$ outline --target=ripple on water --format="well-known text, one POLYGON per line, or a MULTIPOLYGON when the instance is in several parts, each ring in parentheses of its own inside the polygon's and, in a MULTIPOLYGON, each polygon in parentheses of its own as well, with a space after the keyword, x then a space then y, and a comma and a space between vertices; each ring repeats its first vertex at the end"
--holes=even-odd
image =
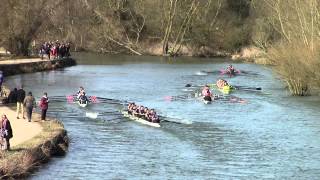
MULTIPOLYGON (((112 63, 105 59, 95 60, 95 56, 90 57, 90 64, 105 64, 100 66, 84 65, 75 66, 62 71, 28 74, 8 77, 7 81, 13 84, 25 83, 27 91, 32 88, 36 97, 40 97, 44 90, 48 91, 49 96, 58 96, 51 101, 49 113, 63 121, 71 139, 69 152, 65 158, 56 158, 34 175, 31 179, 315 179, 319 178, 320 152, 320 136, 319 103, 310 99, 288 98, 281 83, 272 73, 270 69, 257 65, 236 63, 236 68, 249 73, 231 78, 222 76, 218 73, 210 73, 204 76, 198 76, 193 73, 203 70, 218 71, 226 66, 230 62, 196 59, 197 63, 185 63, 193 60, 187 59, 179 59, 171 60, 170 64, 155 57, 139 57, 140 64, 133 56, 129 58, 122 56, 112 57, 112 63), (100 104, 94 104, 88 107, 88 111, 100 113, 96 119, 85 118, 86 109, 80 109, 74 104, 66 104, 63 97, 76 91, 79 86, 85 86, 88 94, 106 98, 133 101, 156 109, 163 115, 183 124, 165 122, 161 128, 153 128, 138 124, 120 116, 118 112, 122 106, 119 102, 103 99, 100 104), (213 83, 219 78, 226 78, 231 84, 252 87, 262 87, 262 92, 242 91, 234 91, 233 95, 246 99, 248 103, 231 103, 227 101, 215 102, 210 105, 205 105, 197 100, 164 101, 163 97, 168 96, 184 95, 190 92, 183 91, 187 83, 199 85, 207 83, 213 83)), ((107 58, 102 55, 98 58, 107 58)))

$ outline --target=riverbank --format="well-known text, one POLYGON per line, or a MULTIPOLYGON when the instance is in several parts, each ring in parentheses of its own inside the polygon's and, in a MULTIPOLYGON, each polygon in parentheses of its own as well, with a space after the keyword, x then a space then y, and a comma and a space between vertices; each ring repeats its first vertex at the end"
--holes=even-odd
MULTIPOLYGON (((28 176, 42 164, 48 162, 51 157, 56 156, 63 156, 67 152, 69 141, 66 131, 62 123, 54 119, 48 119, 48 121, 42 122, 33 122, 28 125, 24 126, 24 121, 27 123, 26 120, 21 120, 20 118, 20 122, 16 122, 15 118, 9 118, 12 123, 13 132, 12 145, 11 151, 2 151, 0 154, 0 179, 9 179, 24 178, 28 176), (30 138, 26 141, 20 142, 28 138, 30 138)), ((33 119, 40 119, 39 114, 34 114, 33 119)), ((7 113, 14 110, 9 109, 4 112, 7 113)))
POLYGON ((76 65, 76 61, 72 58, 66 58, 51 60, 44 59, 38 58, 32 58, 28 59, 17 59, 1 60, 0 63, 0 70, 3 71, 3 72, 5 76, 19 74, 25 73, 29 73, 43 71, 52 70, 76 65))
MULTIPOLYGON (((67 151, 69 142, 67 132, 61 122, 55 119, 47 118, 48 121, 40 122, 40 115, 36 113, 33 114, 33 122, 28 122, 24 119, 16 119, 16 115, 14 105, 12 107, 6 106, 0 106, 0 112, 6 114, 11 123, 13 131, 13 137, 10 141, 11 145, 11 151, 0 151, 0 179, 25 178, 33 171, 38 168, 40 164, 48 162, 51 157, 56 156, 63 156, 67 151)), ((5 77, 11 75, 49 70, 71 66, 76 64, 75 60, 71 58, 67 58, 51 60, 36 58, 29 58, 31 59, 0 60, 0 70, 3 71, 5 77)), ((4 86, 5 94, 7 97, 9 93, 9 88, 4 86)))
MULTIPOLYGON (((228 58, 234 61, 239 62, 247 62, 256 64, 267 65, 273 65, 266 57, 266 53, 262 50, 254 46, 250 46, 242 47, 238 52, 234 51, 219 50, 209 47, 205 46, 199 47, 194 47, 186 45, 182 45, 178 55, 178 57, 190 57, 213 58, 228 58)), ((163 54, 162 48, 162 44, 156 43, 144 45, 139 52, 139 55, 154 56, 164 56, 162 57, 170 56, 170 54, 163 54)), ((99 51, 95 51, 82 49, 82 50, 77 52, 83 52, 103 54, 110 54, 108 50, 100 49, 99 51)), ((118 52, 116 53, 111 53, 112 54, 129 54, 131 53, 118 52)), ((137 54, 132 53, 136 56, 137 54)))

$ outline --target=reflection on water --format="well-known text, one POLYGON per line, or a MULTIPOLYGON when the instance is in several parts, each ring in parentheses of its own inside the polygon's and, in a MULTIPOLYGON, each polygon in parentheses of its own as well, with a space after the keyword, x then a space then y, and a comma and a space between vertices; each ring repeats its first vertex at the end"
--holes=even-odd
POLYGON ((320 142, 319 137, 320 133, 319 108, 319 101, 312 98, 302 98, 288 97, 280 81, 275 78, 269 69, 258 65, 248 64, 235 64, 235 67, 250 73, 232 78, 224 77, 232 84, 253 87, 262 87, 263 92, 243 91, 236 91, 233 95, 246 99, 249 103, 231 103, 227 101, 219 101, 206 105, 194 99, 171 101, 165 101, 163 97, 181 95, 188 93, 184 86, 189 83, 199 85, 213 82, 220 77, 219 73, 198 74, 200 70, 211 71, 218 71, 227 66, 228 62, 222 59, 211 59, 181 58, 169 61, 165 58, 132 56, 117 56, 107 57, 102 55, 78 54, 80 65, 63 70, 13 76, 8 78, 12 86, 22 81, 28 90, 32 89, 36 96, 40 97, 43 91, 48 91, 49 96, 54 97, 50 105, 50 114, 62 120, 69 133, 71 140, 69 152, 66 157, 56 158, 35 174, 31 179, 195 179, 317 179, 320 175, 320 142), (181 123, 164 122, 161 128, 154 128, 135 123, 121 116, 120 111, 126 101, 132 101, 157 109, 164 117, 181 123), (80 108, 75 104, 66 103, 64 97, 74 93, 81 85, 85 87, 88 94, 106 98, 98 104, 92 104, 86 109, 80 108), (87 113, 98 113, 97 119, 88 117, 87 113))

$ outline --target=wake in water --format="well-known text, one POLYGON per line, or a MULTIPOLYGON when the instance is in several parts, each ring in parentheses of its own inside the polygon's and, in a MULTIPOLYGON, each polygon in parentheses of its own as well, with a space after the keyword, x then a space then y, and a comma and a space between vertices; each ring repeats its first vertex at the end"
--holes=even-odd
MULTIPOLYGON (((98 104, 94 104, 86 108, 76 108, 79 106, 69 106, 69 108, 66 108, 60 105, 61 106, 51 106, 50 109, 56 113, 60 113, 63 112, 67 114, 67 117, 72 118, 86 118, 94 120, 102 120, 103 122, 120 121, 118 120, 125 121, 123 120, 130 121, 121 114, 121 111, 125 108, 128 103, 127 101, 115 99, 100 97, 96 97, 99 101, 99 106, 96 105, 98 104)), ((185 124, 192 124, 191 120, 180 119, 175 117, 170 117, 159 114, 161 123, 168 122, 168 123, 185 124)), ((66 97, 64 96, 55 96, 51 97, 51 103, 56 102, 58 103, 67 102, 66 97)))
POLYGON ((200 72, 196 72, 195 75, 200 76, 207 76, 208 74, 209 73, 202 71, 198 71, 200 72))
POLYGON ((91 119, 97 119, 97 118, 99 114, 98 112, 87 112, 86 111, 85 116, 91 119))

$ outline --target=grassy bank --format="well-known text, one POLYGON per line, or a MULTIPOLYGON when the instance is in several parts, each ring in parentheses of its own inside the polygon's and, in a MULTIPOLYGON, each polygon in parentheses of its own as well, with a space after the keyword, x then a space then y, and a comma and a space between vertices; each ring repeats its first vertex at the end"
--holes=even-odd
POLYGON ((11 151, 2 151, 0 155, 0 179, 7 179, 24 178, 28 176, 43 163, 46 163, 51 157, 58 156, 62 156, 66 153, 68 146, 69 142, 66 131, 63 125, 60 121, 54 120, 49 120, 41 123, 43 130, 40 134, 30 140, 18 145, 13 147, 11 151))

